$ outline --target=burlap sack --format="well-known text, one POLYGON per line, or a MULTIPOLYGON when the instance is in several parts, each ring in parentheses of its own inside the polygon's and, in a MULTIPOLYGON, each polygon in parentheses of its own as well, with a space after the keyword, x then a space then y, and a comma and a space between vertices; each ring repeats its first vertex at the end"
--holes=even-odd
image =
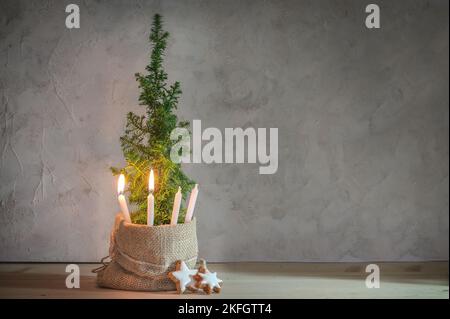
POLYGON ((166 225, 149 227, 145 225, 131 224, 124 221, 122 214, 117 214, 114 227, 111 233, 109 256, 112 260, 97 270, 97 283, 101 287, 129 290, 156 291, 169 290, 175 290, 176 286, 167 276, 168 272, 175 269, 176 261, 183 260, 191 269, 196 265, 198 249, 195 218, 189 223, 178 224, 174 226, 166 225))

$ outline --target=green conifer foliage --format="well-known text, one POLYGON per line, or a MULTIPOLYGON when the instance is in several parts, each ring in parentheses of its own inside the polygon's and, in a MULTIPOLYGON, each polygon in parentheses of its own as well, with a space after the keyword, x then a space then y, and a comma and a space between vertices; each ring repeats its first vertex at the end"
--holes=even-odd
MULTIPOLYGON (((112 167, 111 170, 115 176, 123 172, 126 178, 128 200, 135 209, 130 209, 133 223, 146 224, 147 212, 148 181, 150 168, 153 168, 155 175, 155 217, 154 224, 157 225, 170 223, 172 209, 174 197, 180 185, 184 200, 194 185, 194 181, 190 180, 181 170, 181 165, 172 162, 170 158, 170 152, 172 145, 177 142, 170 139, 170 133, 177 127, 188 128, 189 122, 178 121, 177 116, 172 112, 176 109, 181 94, 180 83, 176 82, 171 85, 167 85, 167 75, 163 68, 163 59, 169 33, 163 30, 162 16, 155 14, 149 39, 152 46, 149 64, 146 68, 147 74, 136 73, 135 76, 141 90, 139 101, 141 105, 145 106, 145 115, 139 115, 132 112, 128 112, 125 131, 120 140, 126 163, 125 167, 121 168, 112 167)), ((186 211, 183 204, 179 216, 179 223, 183 220, 186 211)))

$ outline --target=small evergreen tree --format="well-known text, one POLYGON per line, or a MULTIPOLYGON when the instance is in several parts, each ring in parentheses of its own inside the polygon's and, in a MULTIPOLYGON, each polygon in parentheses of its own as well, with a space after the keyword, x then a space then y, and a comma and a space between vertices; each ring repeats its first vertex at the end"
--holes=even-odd
MULTIPOLYGON (((141 90, 139 98, 140 104, 145 106, 146 111, 144 115, 138 115, 132 112, 128 113, 124 135, 120 137, 121 145, 126 162, 125 168, 110 168, 115 176, 122 173, 126 176, 127 184, 127 191, 129 202, 136 208, 131 212, 132 223, 146 224, 147 214, 148 178, 151 167, 155 174, 155 217, 154 224, 157 225, 170 223, 172 209, 174 197, 180 185, 184 200, 187 194, 192 188, 194 184, 181 170, 181 165, 172 162, 170 158, 170 152, 172 145, 177 142, 170 139, 170 134, 177 126, 187 128, 190 124, 184 121, 179 123, 177 116, 173 112, 177 107, 178 101, 181 94, 180 83, 176 82, 169 86, 167 82, 167 75, 163 68, 163 58, 169 33, 162 30, 162 17, 156 13, 154 17, 151 32, 149 39, 152 46, 150 61, 146 68, 147 75, 136 73, 135 76, 141 90)), ((179 220, 184 220, 186 208, 182 205, 179 216, 179 220)))

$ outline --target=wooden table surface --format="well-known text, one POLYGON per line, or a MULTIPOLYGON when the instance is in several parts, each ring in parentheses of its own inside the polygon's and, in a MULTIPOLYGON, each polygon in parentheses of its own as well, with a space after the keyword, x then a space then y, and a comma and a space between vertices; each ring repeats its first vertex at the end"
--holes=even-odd
POLYGON ((449 298, 448 281, 448 262, 424 262, 422 263, 377 263, 380 267, 381 287, 369 289, 365 286, 366 273, 365 268, 368 263, 217 263, 208 263, 209 270, 218 272, 218 277, 224 280, 222 293, 209 296, 202 294, 187 293, 180 296, 174 292, 134 292, 100 288, 96 284, 96 275, 90 272, 98 264, 79 264, 81 273, 80 289, 68 289, 65 285, 66 274, 65 270, 66 264, 52 263, 48 264, 36 263, 0 263, 0 298, 449 298))

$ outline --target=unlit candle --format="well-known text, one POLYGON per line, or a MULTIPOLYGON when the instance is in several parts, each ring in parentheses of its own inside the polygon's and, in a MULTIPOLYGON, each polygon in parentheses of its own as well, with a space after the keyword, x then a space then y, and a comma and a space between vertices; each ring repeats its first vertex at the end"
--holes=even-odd
POLYGON ((173 209, 172 214, 171 221, 171 225, 176 225, 178 219, 181 201, 182 196, 181 193, 181 187, 179 187, 174 199, 173 209))
POLYGON ((154 174, 152 169, 151 168, 149 179, 149 184, 148 186, 149 190, 149 194, 147 200, 147 225, 149 226, 153 226, 154 224, 154 198, 153 194, 154 188, 154 174))
POLYGON ((198 193, 198 184, 195 184, 195 187, 192 189, 185 218, 185 223, 190 222, 192 218, 198 193))

